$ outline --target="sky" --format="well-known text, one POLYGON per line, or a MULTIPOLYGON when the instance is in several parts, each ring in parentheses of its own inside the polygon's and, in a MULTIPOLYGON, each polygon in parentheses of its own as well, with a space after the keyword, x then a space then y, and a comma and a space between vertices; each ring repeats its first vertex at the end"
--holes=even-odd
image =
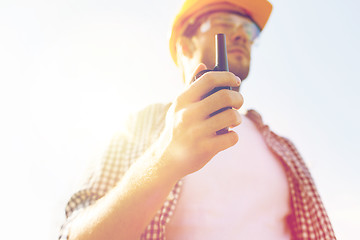
MULTIPOLYGON (((181 76, 172 61, 168 49, 168 40, 172 19, 182 0, 94 1, 80 1, 1 0, 0 5, 0 162, 0 185, 2 196, 0 205, 2 233, 8 239, 56 239, 59 228, 64 218, 64 207, 71 194, 76 188, 91 164, 100 158, 112 135, 120 129, 126 116, 153 102, 168 102, 181 92, 183 86, 181 76)), ((345 0, 311 1, 273 0, 274 9, 267 26, 253 46, 250 75, 242 84, 241 91, 245 101, 243 109, 255 109, 261 113, 264 121, 273 131, 292 140, 308 164, 334 227, 338 239, 354 239, 360 226, 359 154, 360 114, 358 109, 359 101, 360 78, 358 62, 360 35, 358 10, 360 5, 357 1, 345 0)))

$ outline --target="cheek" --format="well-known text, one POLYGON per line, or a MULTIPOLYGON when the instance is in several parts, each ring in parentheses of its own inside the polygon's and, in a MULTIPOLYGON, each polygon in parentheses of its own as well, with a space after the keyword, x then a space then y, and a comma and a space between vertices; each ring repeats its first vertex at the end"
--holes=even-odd
POLYGON ((203 56, 203 60, 202 58, 203 63, 205 63, 207 67, 207 68, 212 69, 215 67, 215 51, 212 49, 208 49, 204 51, 203 56))
POLYGON ((209 41, 203 41, 200 46, 199 44, 198 51, 199 61, 203 63, 207 66, 208 69, 213 69, 215 65, 215 42, 209 41))

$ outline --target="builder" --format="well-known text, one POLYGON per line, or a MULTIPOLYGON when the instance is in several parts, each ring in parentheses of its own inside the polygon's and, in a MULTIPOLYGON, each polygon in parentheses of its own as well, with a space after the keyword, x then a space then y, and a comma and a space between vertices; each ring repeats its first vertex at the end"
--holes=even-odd
POLYGON ((66 239, 250 239, 335 239, 331 225, 310 174, 299 154, 291 142, 270 131, 256 111, 250 109, 245 116, 236 111, 242 106, 243 98, 239 92, 240 84, 249 74, 251 46, 265 26, 273 7, 267 0, 187 0, 174 20, 170 42, 171 55, 182 73, 185 85, 184 91, 170 104, 153 104, 129 119, 127 130, 114 138, 101 163, 81 189, 72 196, 67 207, 67 222, 63 225, 61 238, 66 239), (214 35, 223 32, 227 37, 228 60, 230 72, 207 72, 194 82, 194 75, 207 68, 213 68, 215 62, 214 35), (205 98, 201 98, 212 89, 221 86, 231 86, 232 90, 223 89, 205 98), (227 127, 231 128, 228 133, 216 135, 217 131, 227 127), (214 115, 210 115, 225 106, 229 109, 214 115))

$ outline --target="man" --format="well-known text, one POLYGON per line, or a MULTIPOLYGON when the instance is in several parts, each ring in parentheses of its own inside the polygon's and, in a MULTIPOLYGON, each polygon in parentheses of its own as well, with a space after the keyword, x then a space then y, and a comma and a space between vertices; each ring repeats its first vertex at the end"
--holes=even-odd
POLYGON ((66 210, 67 222, 63 225, 61 239, 174 239, 335 239, 331 225, 311 177, 302 159, 290 141, 271 132, 257 112, 251 110, 243 117, 237 110, 242 106, 243 98, 239 92, 240 82, 246 78, 249 71, 251 45, 265 25, 271 13, 271 4, 265 0, 187 0, 175 19, 170 40, 170 51, 175 62, 182 71, 186 87, 173 103, 168 105, 154 104, 129 119, 126 131, 115 137, 104 157, 103 161, 82 188, 71 197, 66 210), (225 33, 227 37, 228 59, 230 72, 207 72, 194 82, 194 76, 201 71, 215 66, 214 36, 218 33, 225 33), (216 87, 231 86, 232 90, 223 89, 205 98, 203 96, 216 87), (230 127, 229 133, 216 134, 217 130, 230 127), (216 110, 231 107, 224 111, 213 115, 216 110))

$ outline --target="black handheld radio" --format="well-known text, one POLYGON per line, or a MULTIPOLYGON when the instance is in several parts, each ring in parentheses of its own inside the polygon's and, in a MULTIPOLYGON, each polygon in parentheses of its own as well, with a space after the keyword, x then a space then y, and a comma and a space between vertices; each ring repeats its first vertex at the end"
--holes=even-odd
MULTIPOLYGON (((216 58, 216 64, 213 70, 209 70, 209 69, 201 71, 195 76, 195 80, 197 79, 207 72, 212 71, 229 71, 228 64, 227 56, 226 43, 226 38, 225 34, 220 33, 222 34, 216 34, 215 38, 216 58)), ((231 87, 227 86, 223 86, 225 87, 217 87, 212 90, 208 93, 203 96, 202 99, 203 99, 218 91, 222 89, 227 89, 231 90, 231 87)), ((227 109, 230 109, 230 107, 226 107, 218 110, 210 115, 210 117, 215 115, 227 109)), ((216 132, 217 134, 218 135, 223 134, 228 132, 228 128, 224 128, 216 132)))

